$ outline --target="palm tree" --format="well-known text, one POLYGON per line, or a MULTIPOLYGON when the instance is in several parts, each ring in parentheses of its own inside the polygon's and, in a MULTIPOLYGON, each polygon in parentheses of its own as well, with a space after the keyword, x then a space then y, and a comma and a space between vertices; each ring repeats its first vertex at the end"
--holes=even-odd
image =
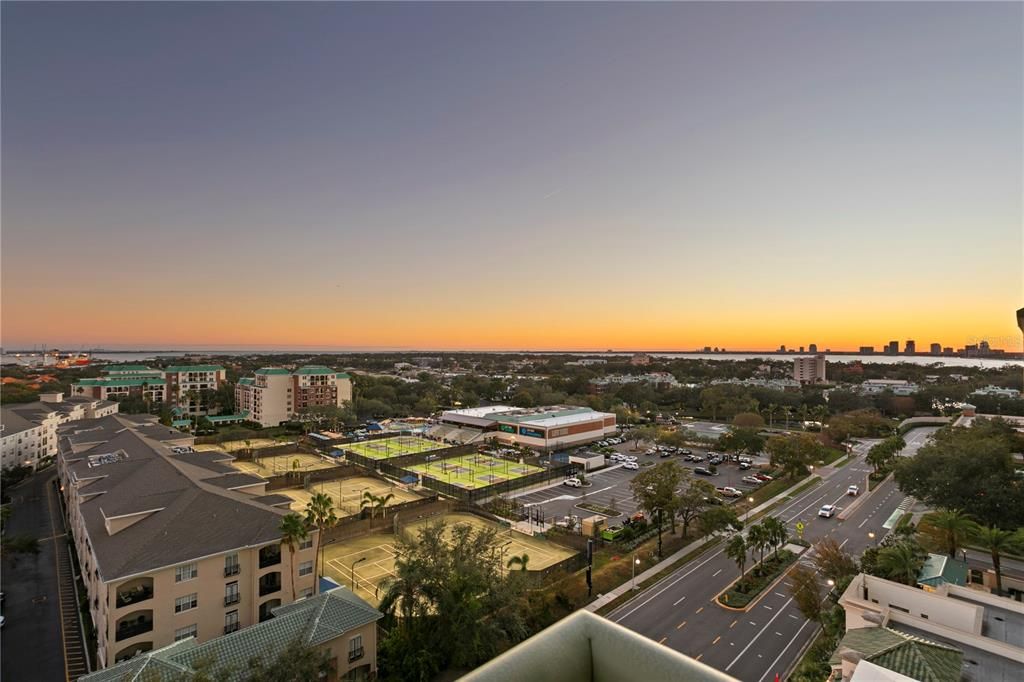
POLYGON ((323 533, 328 529, 336 525, 338 521, 335 511, 332 498, 324 493, 315 493, 306 506, 306 516, 305 521, 307 525, 318 528, 315 561, 315 568, 314 575, 319 576, 318 569, 320 558, 320 549, 323 533))
POLYGON ((763 564, 764 552, 770 542, 769 531, 763 524, 755 524, 749 528, 747 536, 747 543, 754 551, 758 551, 760 554, 759 564, 763 564))
POLYGON ((809 413, 809 409, 807 405, 802 403, 797 411, 798 416, 801 422, 801 427, 803 428, 806 421, 809 413))
POLYGON ((373 519, 375 518, 376 511, 379 498, 369 491, 365 491, 363 494, 363 498, 360 504, 360 509, 369 508, 371 513, 370 521, 370 527, 372 528, 373 519))
POLYGON ((295 588, 295 556, 296 546, 308 537, 308 530, 302 517, 295 513, 289 513, 281 519, 279 530, 281 534, 282 542, 289 548, 290 573, 292 600, 294 602, 296 597, 295 588))
POLYGON ((381 511, 382 517, 386 519, 386 508, 389 502, 395 498, 395 495, 392 493, 388 493, 385 495, 377 497, 375 503, 375 507, 381 511))
POLYGON ((742 535, 737 533, 729 541, 725 549, 726 555, 736 563, 740 573, 740 580, 742 583, 747 557, 747 553, 748 547, 746 541, 742 535))
POLYGON ((527 566, 529 559, 529 555, 525 553, 522 556, 511 556, 507 563, 507 568, 511 570, 513 566, 517 565, 520 567, 520 571, 524 572, 527 570, 527 566))
POLYGON ((923 564, 923 560, 914 547, 902 542, 882 549, 878 552, 876 565, 885 575, 889 579, 911 586, 915 585, 921 568, 923 564))
POLYGON ((769 420, 769 427, 773 427, 773 423, 774 417, 777 411, 777 405, 773 403, 769 403, 765 410, 768 416, 769 420))
POLYGON ((931 513, 924 517, 918 527, 920 531, 932 539, 951 557, 955 557, 957 550, 977 529, 977 525, 967 514, 955 509, 949 509, 931 513))
POLYGON ((770 542, 774 550, 774 555, 777 559, 779 547, 787 541, 788 537, 788 531, 784 522, 776 517, 767 517, 761 523, 767 529, 770 542))
POLYGON ((1016 533, 990 526, 977 526, 973 533, 973 538, 986 549, 989 550, 996 578, 996 594, 1001 596, 1002 591, 1001 560, 1001 555, 1020 543, 1021 534, 1020 530, 1016 533))

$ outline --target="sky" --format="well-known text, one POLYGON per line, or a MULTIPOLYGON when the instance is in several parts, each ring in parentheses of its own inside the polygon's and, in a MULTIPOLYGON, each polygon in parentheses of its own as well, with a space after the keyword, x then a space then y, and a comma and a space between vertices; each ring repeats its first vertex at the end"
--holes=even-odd
POLYGON ((806 345, 844 349, 906 339, 957 347, 987 337, 994 347, 1021 348, 1013 312, 1024 303, 1022 212, 1024 6, 1018 3, 616 3, 516 4, 486 3, 2 3, 2 164, 0 341, 7 350, 44 344, 69 348, 347 348, 627 350, 760 349, 806 345))

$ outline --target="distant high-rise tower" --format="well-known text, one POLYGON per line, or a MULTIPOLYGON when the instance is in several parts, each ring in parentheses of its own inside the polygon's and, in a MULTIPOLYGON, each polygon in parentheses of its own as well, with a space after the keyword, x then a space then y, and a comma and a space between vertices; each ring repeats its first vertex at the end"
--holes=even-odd
POLYGON ((905 343, 904 353, 908 355, 916 354, 916 344, 915 340, 907 340, 905 343))
POLYGON ((817 349, 817 345, 813 343, 809 344, 808 349, 809 353, 814 354, 818 353, 817 349))
POLYGON ((820 354, 812 357, 802 357, 794 359, 793 372, 793 378, 802 384, 807 384, 822 383, 826 382, 826 360, 824 355, 820 354))
POLYGON ((942 350, 941 344, 937 343, 930 343, 930 354, 937 355, 941 354, 942 350))
POLYGON ((894 355, 899 353, 899 342, 896 340, 892 340, 886 345, 884 353, 894 355))
POLYGON ((1024 335, 1024 306, 1016 311, 1016 315, 1018 326, 1024 335))

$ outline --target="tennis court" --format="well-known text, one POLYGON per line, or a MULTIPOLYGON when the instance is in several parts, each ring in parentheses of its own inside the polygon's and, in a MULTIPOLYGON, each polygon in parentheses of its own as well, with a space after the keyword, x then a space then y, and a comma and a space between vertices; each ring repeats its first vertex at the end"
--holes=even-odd
MULTIPOLYGON (((322 493, 329 495, 342 516, 358 515, 366 492, 378 497, 383 497, 389 494, 395 496, 387 502, 387 507, 421 499, 419 495, 383 480, 370 477, 353 477, 337 480, 310 483, 308 489, 298 488, 283 489, 276 492, 289 496, 297 503, 290 506, 293 511, 304 511, 313 494, 322 493)), ((376 512, 379 518, 380 513, 376 512)))
POLYGON ((220 444, 219 447, 229 452, 253 448, 262 448, 288 444, 287 442, 264 438, 252 438, 254 439, 226 441, 220 444))
POLYGON ((447 525, 445 533, 449 537, 455 524, 469 524, 475 529, 492 528, 498 532, 494 547, 502 553, 503 565, 513 556, 529 555, 527 570, 542 570, 574 555, 572 550, 548 541, 513 531, 509 528, 494 522, 469 513, 454 512, 417 521, 406 526, 405 533, 407 539, 416 540, 420 528, 443 520, 447 525))
POLYGON ((520 463, 483 454, 469 454, 416 465, 402 468, 412 473, 418 474, 465 489, 473 489, 492 485, 542 471, 540 467, 520 463))
POLYGON ((384 593, 383 583, 395 573, 395 559, 397 551, 394 545, 394 536, 390 534, 376 533, 325 545, 323 549, 323 573, 340 584, 352 588, 355 593, 376 607, 384 593))
POLYGON ((253 473, 264 476, 282 474, 292 472, 307 472, 320 469, 332 468, 336 466, 333 462, 326 460, 320 456, 301 452, 288 453, 263 457, 256 460, 235 460, 232 464, 235 468, 247 473, 253 473))
POLYGON ((415 454, 441 449, 449 446, 416 436, 396 436, 392 437, 346 444, 342 448, 364 457, 377 460, 383 460, 406 455, 415 454))

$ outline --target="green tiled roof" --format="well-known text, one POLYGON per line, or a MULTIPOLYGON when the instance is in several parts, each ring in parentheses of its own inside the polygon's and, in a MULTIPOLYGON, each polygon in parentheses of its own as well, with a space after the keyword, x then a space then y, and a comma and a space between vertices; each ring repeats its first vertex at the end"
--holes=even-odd
POLYGON ((73 385, 88 386, 127 387, 134 387, 146 385, 152 386, 163 385, 164 381, 162 377, 124 377, 108 377, 81 379, 73 385))
POLYGON ((180 365, 167 367, 165 371, 170 373, 187 372, 206 372, 223 371, 224 367, 217 365, 180 365))
POLYGON ((252 377, 244 377, 239 379, 238 384, 245 385, 250 385, 254 384, 254 378, 252 377))
POLYGON ((293 374, 300 375, 315 375, 336 374, 336 371, 324 366, 305 366, 297 369, 293 374))
POLYGON ((830 662, 835 665, 839 664, 841 650, 848 649, 860 653, 863 659, 880 666, 923 682, 960 682, 963 653, 957 649, 885 628, 871 627, 849 630, 844 636, 830 662))
POLYGON ((343 372, 339 372, 338 374, 337 372, 337 378, 349 379, 352 377, 347 373, 343 372))
POLYGON ((267 368, 262 368, 255 371, 255 374, 260 375, 287 375, 291 373, 284 368, 270 367, 265 367, 267 368))
POLYGON ((172 420, 172 427, 178 428, 181 427, 191 427, 192 423, 190 419, 181 419, 177 420, 172 420))
POLYGON ((190 639, 191 645, 180 642, 136 657, 79 679, 79 682, 100 682, 141 679, 157 682, 188 680, 194 676, 196 663, 207 660, 215 661, 214 669, 230 667, 233 673, 226 678, 232 682, 246 679, 246 665, 254 658, 274 658, 286 647, 297 641, 308 646, 317 646, 330 641, 345 633, 374 622, 382 617, 381 613, 343 587, 274 609, 272 619, 199 644, 190 639), (143 669, 147 671, 145 676, 139 676, 143 669))
POLYGON ((105 368, 105 371, 110 372, 159 372, 159 370, 143 365, 111 365, 105 368))

